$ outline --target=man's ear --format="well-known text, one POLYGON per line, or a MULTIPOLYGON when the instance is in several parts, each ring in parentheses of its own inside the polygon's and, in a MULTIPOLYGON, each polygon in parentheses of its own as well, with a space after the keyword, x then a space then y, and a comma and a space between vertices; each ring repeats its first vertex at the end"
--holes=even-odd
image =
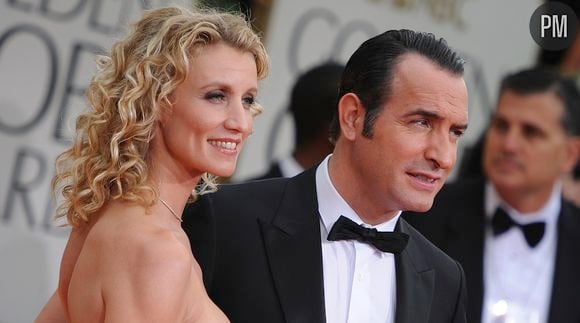
POLYGON ((579 161, 580 153, 580 137, 576 136, 577 137, 572 137, 567 139, 567 157, 566 161, 563 166, 563 171, 567 173, 573 170, 576 165, 579 161))
POLYGON ((338 120, 340 124, 341 134, 345 139, 354 140, 357 135, 361 134, 364 121, 365 111, 361 101, 355 93, 347 93, 341 97, 338 104, 338 120))

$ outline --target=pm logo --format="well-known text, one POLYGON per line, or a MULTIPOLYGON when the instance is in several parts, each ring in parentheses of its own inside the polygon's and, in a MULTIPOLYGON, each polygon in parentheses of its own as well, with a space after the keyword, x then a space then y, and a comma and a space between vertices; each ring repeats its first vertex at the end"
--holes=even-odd
POLYGON ((535 10, 531 17, 529 26, 531 35, 535 42, 544 49, 556 51, 565 49, 569 47, 575 39, 578 28, 578 19, 574 11, 566 4, 559 2, 549 2, 542 5, 535 10))
POLYGON ((567 38, 567 21, 568 15, 551 15, 541 14, 541 38, 546 38, 546 31, 552 33, 551 38, 567 38))

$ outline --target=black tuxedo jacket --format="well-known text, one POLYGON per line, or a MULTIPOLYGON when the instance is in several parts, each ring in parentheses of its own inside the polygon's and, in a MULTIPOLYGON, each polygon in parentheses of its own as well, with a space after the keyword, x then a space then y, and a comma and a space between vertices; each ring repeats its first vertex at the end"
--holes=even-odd
MULTIPOLYGON (((459 182, 445 186, 437 196, 431 209, 427 214, 409 213, 405 212, 402 216, 434 243, 452 257, 460 262, 465 270, 469 302, 468 313, 469 322, 480 323, 483 299, 483 259, 485 231, 484 196, 485 192, 483 179, 459 182)), ((580 323, 580 210, 568 202, 563 200, 557 228, 557 251, 555 261, 555 268, 549 314, 549 323, 580 323)))
MULTIPOLYGON (((315 187, 315 170, 311 169, 291 179, 274 179, 220 187, 218 192, 205 195, 185 210, 183 227, 190 239, 193 252, 202 268, 206 287, 210 296, 233 322, 298 323, 325 322, 325 316, 320 226, 315 187)), ((428 323, 466 322, 466 297, 464 276, 460 265, 435 247, 401 218, 396 229, 411 235, 405 251, 395 257, 397 286, 396 323, 428 323)))

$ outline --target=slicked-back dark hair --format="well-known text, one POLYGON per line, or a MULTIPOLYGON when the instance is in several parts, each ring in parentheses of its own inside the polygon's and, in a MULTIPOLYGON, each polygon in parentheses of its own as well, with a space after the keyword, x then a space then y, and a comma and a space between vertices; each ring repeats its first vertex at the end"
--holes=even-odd
MULTIPOLYGON (((348 93, 355 93, 361 101, 366 111, 364 121, 363 136, 372 137, 374 123, 379 114, 384 103, 388 101, 392 94, 392 82, 396 65, 402 55, 409 53, 416 53, 432 61, 444 69, 458 76, 463 75, 465 61, 459 54, 449 47, 443 38, 437 39, 433 34, 402 29, 404 30, 390 30, 376 36, 364 42, 349 59, 344 70, 339 91, 339 98, 348 93)), ((330 140, 335 143, 340 133, 340 126, 336 110, 330 127, 330 140)))
POLYGON ((553 93, 562 101, 564 108, 564 112, 561 121, 563 127, 567 134, 573 136, 580 136, 580 93, 574 81, 564 76, 557 71, 552 69, 539 67, 539 68, 526 69, 510 74, 503 78, 500 87, 500 93, 499 98, 505 91, 511 91, 517 94, 523 95, 547 92, 553 93))

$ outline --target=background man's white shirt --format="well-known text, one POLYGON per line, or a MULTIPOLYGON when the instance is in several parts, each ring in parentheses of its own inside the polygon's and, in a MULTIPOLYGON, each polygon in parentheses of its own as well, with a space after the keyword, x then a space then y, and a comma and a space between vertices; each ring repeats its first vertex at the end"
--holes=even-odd
POLYGON ((495 323, 494 316, 498 317, 504 312, 509 319, 504 322, 541 323, 547 322, 552 286, 555 260, 557 236, 557 222, 561 207, 561 185, 556 185, 549 200, 539 211, 528 214, 521 214, 502 201, 497 192, 491 184, 487 182, 485 196, 485 211, 487 219, 490 220, 498 206, 502 207, 516 223, 525 224, 538 221, 546 221, 545 233, 539 244, 534 248, 529 247, 521 229, 514 227, 500 235, 494 237, 489 227, 487 226, 484 250, 484 297, 482 311, 482 323, 495 323))

